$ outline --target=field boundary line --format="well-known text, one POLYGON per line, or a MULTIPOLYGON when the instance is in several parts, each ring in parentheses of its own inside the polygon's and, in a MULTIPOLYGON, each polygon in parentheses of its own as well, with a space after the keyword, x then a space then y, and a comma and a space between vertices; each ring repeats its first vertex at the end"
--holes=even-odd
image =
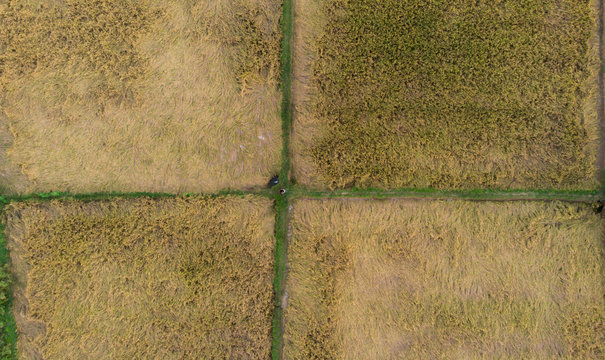
POLYGON ((291 92, 291 71, 292 67, 291 48, 291 42, 293 22, 293 15, 292 0, 283 0, 282 27, 281 79, 282 100, 281 107, 282 135, 281 167, 279 175, 279 188, 285 189, 285 194, 274 188, 276 217, 275 238, 274 309, 272 324, 272 335, 271 358, 277 360, 282 358, 284 321, 284 297, 286 273, 288 229, 288 223, 290 187, 290 136, 292 115, 291 92))
POLYGON ((599 60, 598 87, 597 114, 599 122, 599 142, 597 158, 597 166, 599 179, 602 191, 605 191, 605 140, 603 135, 605 132, 605 55, 605 4, 603 1, 599 1, 598 10, 598 23, 597 28, 598 34, 599 60))
POLYGON ((189 197, 197 196, 204 197, 237 196, 243 196, 252 195, 264 197, 273 197, 272 192, 266 190, 249 191, 229 190, 225 190, 213 193, 195 193, 191 192, 183 193, 164 193, 142 192, 106 192, 84 193, 56 192, 27 194, 28 195, 8 195, 0 196, 0 201, 7 202, 39 201, 40 202, 54 200, 71 200, 94 201, 106 200, 118 198, 130 199, 143 198, 161 199, 162 198, 189 197))
POLYGON ((287 254, 287 242, 289 222, 289 201, 286 195, 282 199, 276 199, 276 211, 275 236, 276 240, 275 251, 274 300, 274 312, 272 322, 272 340, 271 357, 273 360, 282 359, 284 320, 284 300, 286 272, 287 254))
POLYGON ((365 198, 384 199, 395 198, 449 200, 455 199, 468 200, 499 201, 512 200, 546 200, 559 201, 592 202, 604 199, 603 193, 598 190, 585 190, 571 191, 549 190, 483 190, 479 189, 471 190, 445 190, 423 189, 403 189, 391 190, 369 189, 365 190, 361 189, 353 189, 329 191, 317 191, 295 188, 290 191, 293 198, 325 199, 336 198, 365 198))
MULTIPOLYGON (((0 271, 2 287, 0 290, 0 320, 2 327, 0 330, 0 343, 2 346, 0 349, 0 356, 9 359, 17 359, 17 329, 12 310, 13 304, 13 298, 12 289, 13 277, 9 269, 10 256, 7 247, 4 221, 0 221, 0 271), (9 354, 5 352, 10 351, 9 354)), ((4 208, 7 203, 5 199, 0 199, 0 214, 4 215, 4 208)))
POLYGON ((283 34, 282 43, 281 66, 281 76, 282 98, 281 110, 282 132, 281 168, 279 176, 281 187, 288 188, 290 184, 290 135, 292 119, 291 88, 291 73, 292 69, 291 48, 291 43, 293 20, 293 15, 292 0, 284 0, 283 7, 282 32, 283 34))

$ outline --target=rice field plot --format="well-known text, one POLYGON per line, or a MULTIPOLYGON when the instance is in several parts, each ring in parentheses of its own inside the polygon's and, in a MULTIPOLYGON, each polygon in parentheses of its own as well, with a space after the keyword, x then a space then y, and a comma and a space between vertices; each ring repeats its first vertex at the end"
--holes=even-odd
POLYGON ((593 189, 598 186, 597 161, 599 137, 598 100, 599 45, 598 22, 599 2, 595 0, 530 0, 469 1, 431 0, 302 0, 294 2, 293 71, 293 94, 294 110, 292 144, 294 177, 298 183, 314 188, 376 187, 389 189, 412 187, 426 188, 593 189))
POLYGON ((271 175, 278 172, 281 140, 279 73, 281 31, 280 22, 282 2, 278 0, 120 0, 116 1, 100 0, 1 0, 0 5, 0 189, 6 193, 25 193, 53 191, 88 192, 114 191, 181 192, 213 192, 224 188, 246 189, 264 185, 271 175))
POLYGON ((36 203, 15 203, 7 206, 4 219, 14 281, 12 288, 14 299, 13 309, 18 331, 18 356, 24 359, 140 359, 257 359, 270 357, 271 321, 273 309, 274 216, 270 199, 247 196, 241 197, 116 200, 84 203, 79 201, 36 203))
POLYGON ((299 200, 294 203, 286 285, 287 305, 285 312, 284 359, 602 359, 605 354, 605 276, 604 223, 600 214, 595 214, 591 205, 554 202, 481 202, 393 200, 375 201, 353 200, 299 200))

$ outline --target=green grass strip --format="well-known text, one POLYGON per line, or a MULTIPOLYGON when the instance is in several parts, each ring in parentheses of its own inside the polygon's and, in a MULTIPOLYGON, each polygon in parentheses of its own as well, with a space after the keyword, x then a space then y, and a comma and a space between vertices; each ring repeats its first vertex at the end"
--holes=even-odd
POLYGON ((281 168, 279 176, 280 185, 273 190, 275 196, 276 218, 275 236, 276 240, 275 253, 275 269, 274 284, 275 306, 272 325, 272 343, 271 356, 273 360, 281 359, 283 343, 283 313, 282 300, 284 292, 287 248, 288 223, 290 175, 290 133, 292 117, 291 104, 291 43, 293 15, 292 10, 292 0, 284 0, 283 6, 282 31, 281 77, 282 97, 281 113, 282 127, 282 137, 281 168), (287 193, 283 195, 279 194, 278 187, 286 189, 287 193))
POLYGON ((284 292, 285 282, 285 273, 287 254, 288 213, 289 203, 287 195, 276 199, 276 224, 275 235, 276 239, 275 256, 275 275, 274 280, 275 304, 272 326, 272 343, 271 356, 273 360, 281 359, 282 348, 283 344, 283 311, 282 300, 284 292))
POLYGON ((117 198, 122 198, 131 199, 144 197, 157 199, 162 198, 168 198, 182 196, 184 197, 193 196, 218 197, 223 196, 241 196, 252 195, 268 197, 274 196, 271 191, 267 189, 262 190, 252 191, 228 190, 224 190, 214 193, 183 193, 179 194, 173 193, 134 192, 106 192, 84 193, 77 194, 66 192, 58 192, 38 193, 23 195, 10 195, 0 196, 0 201, 7 202, 36 201, 48 201, 58 199, 75 199, 85 201, 96 201, 117 198))
MULTIPOLYGON (((9 269, 9 254, 6 245, 6 240, 4 230, 4 224, 0 221, 0 358, 5 359, 17 359, 17 352, 16 348, 17 336, 16 324, 11 310, 13 301, 11 289, 11 277, 9 269)), ((3 208, 6 202, 3 198, 0 202, 0 212, 3 212, 3 208)))
POLYGON ((292 22, 293 24, 292 0, 284 0, 283 7, 282 30, 283 35, 282 40, 281 69, 282 104, 281 108, 282 130, 282 150, 281 155, 282 161, 281 165, 280 178, 281 187, 285 188, 289 188, 290 158, 290 132, 292 119, 291 102, 291 71, 292 67, 291 52, 292 22))
POLYGON ((563 190, 533 189, 526 190, 522 189, 505 190, 495 189, 448 190, 426 189, 396 189, 392 190, 374 189, 360 189, 356 188, 331 191, 318 191, 310 190, 299 187, 293 187, 290 192, 292 197, 319 198, 392 198, 396 197, 407 198, 450 199, 487 200, 549 200, 572 201, 590 202, 604 199, 603 191, 597 190, 573 190, 569 191, 563 190))

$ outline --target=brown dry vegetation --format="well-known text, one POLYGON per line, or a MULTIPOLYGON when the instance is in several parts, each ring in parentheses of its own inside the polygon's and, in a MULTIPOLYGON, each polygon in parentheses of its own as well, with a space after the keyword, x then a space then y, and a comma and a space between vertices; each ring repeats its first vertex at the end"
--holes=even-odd
POLYGON ((0 184, 7 193, 27 193, 35 191, 68 190, 73 192, 120 191, 210 192, 225 188, 245 188, 264 184, 269 176, 278 171, 281 140, 279 76, 281 0, 64 0, 0 0, 0 184))
POLYGON ((14 312, 18 329, 18 351, 21 359, 256 359, 269 357, 271 342, 272 288, 274 249, 273 227, 274 223, 270 200, 248 196, 242 198, 228 197, 212 199, 199 198, 119 200, 85 203, 79 201, 11 204, 7 209, 5 220, 13 273, 16 278, 14 312))
POLYGON ((288 300, 285 316, 284 352, 287 359, 532 359, 602 359, 605 354, 605 277, 604 224, 600 215, 594 213, 590 205, 541 202, 488 202, 391 200, 379 201, 347 200, 304 201, 295 202, 292 218, 292 235, 289 245, 289 270, 286 288, 288 300))
POLYGON ((292 143, 294 176, 299 183, 320 188, 349 186, 394 188, 407 187, 463 188, 493 187, 500 188, 594 188, 597 183, 597 154, 599 131, 597 110, 599 55, 597 25, 599 1, 593 0, 471 1, 463 0, 301 0, 295 2, 293 64, 294 72, 293 89, 294 113, 292 143))

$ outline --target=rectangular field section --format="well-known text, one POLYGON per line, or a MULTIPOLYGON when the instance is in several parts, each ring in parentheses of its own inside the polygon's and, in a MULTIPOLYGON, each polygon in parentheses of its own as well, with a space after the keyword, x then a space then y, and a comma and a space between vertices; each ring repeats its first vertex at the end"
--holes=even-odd
POLYGON ((192 192, 214 192, 225 188, 244 189, 262 185, 279 170, 281 142, 279 71, 281 47, 281 0, 120 0, 110 1, 88 0, 12 0, 0 2, 0 189, 9 193, 28 193, 44 191, 97 192, 103 191, 192 192))
POLYGON ((116 200, 85 203, 73 201, 9 205, 4 218, 12 272, 15 279, 13 311, 18 329, 18 354, 21 359, 212 359, 269 358, 271 345, 272 289, 274 254, 274 218, 270 200, 256 197, 224 197, 220 198, 197 198, 116 200))
POLYGON ((512 188, 595 189, 599 180, 597 160, 599 136, 598 96, 599 90, 599 0, 547 0, 454 1, 448 0, 301 0, 294 2, 294 71, 293 86, 294 116, 292 141, 294 176, 299 183, 317 188, 336 187, 427 188, 512 188))
POLYGON ((605 354, 605 284, 604 221, 590 205, 553 202, 491 202, 384 200, 302 200, 294 202, 286 292, 284 350, 286 359, 556 359, 602 359, 605 354))

